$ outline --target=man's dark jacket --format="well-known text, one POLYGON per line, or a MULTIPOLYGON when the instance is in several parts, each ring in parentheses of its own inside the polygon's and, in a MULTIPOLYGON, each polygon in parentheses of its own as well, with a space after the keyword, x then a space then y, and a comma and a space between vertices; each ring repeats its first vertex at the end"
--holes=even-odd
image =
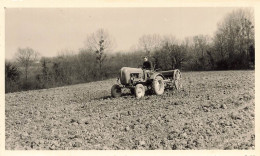
POLYGON ((150 70, 152 70, 152 63, 149 61, 145 61, 143 64, 143 69, 150 70))

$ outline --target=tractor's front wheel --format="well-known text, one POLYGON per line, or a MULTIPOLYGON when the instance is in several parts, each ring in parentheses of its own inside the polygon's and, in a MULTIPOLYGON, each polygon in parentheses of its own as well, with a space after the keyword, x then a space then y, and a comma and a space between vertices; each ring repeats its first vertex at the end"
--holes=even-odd
POLYGON ((135 87, 135 95, 137 99, 139 99, 143 97, 144 97, 145 93, 145 87, 141 84, 137 84, 135 87))
POLYGON ((122 92, 121 88, 118 84, 114 84, 116 85, 113 85, 111 89, 111 93, 112 97, 115 97, 116 98, 121 96, 122 92))
POLYGON ((157 76, 153 81, 153 82, 152 86, 154 91, 156 95, 162 95, 164 92, 165 86, 164 85, 163 78, 161 76, 157 76))

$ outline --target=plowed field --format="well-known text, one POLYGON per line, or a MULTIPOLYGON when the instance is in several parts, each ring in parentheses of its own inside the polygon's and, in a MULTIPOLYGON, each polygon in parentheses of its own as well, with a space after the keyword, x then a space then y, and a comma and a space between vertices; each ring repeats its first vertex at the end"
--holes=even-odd
POLYGON ((255 75, 254 71, 217 71, 215 72, 187 72, 183 73, 183 90, 179 91, 173 90, 168 90, 161 96, 151 95, 147 95, 142 99, 138 100, 127 90, 124 91, 124 95, 119 98, 111 98, 110 91, 111 86, 116 83, 115 79, 108 80, 63 87, 23 92, 5 94, 5 148, 8 150, 16 149, 14 150, 48 150, 77 149, 87 150, 94 149, 154 149, 177 150, 202 149, 255 149, 255 75))

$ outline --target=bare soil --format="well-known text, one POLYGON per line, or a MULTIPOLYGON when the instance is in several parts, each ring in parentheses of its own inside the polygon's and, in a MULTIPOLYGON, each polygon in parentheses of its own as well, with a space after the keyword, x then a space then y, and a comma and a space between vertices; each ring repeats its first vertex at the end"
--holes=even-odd
POLYGON ((124 91, 124 95, 119 98, 111 98, 110 90, 116 79, 56 88, 22 92, 5 94, 5 150, 53 150, 76 149, 88 150, 93 149, 118 149, 122 150, 129 149, 153 149, 176 150, 203 149, 255 149, 255 71, 217 71, 215 72, 187 72, 183 73, 183 90, 179 91, 173 90, 168 90, 161 96, 151 95, 147 95, 142 99, 138 100, 127 90, 124 91))

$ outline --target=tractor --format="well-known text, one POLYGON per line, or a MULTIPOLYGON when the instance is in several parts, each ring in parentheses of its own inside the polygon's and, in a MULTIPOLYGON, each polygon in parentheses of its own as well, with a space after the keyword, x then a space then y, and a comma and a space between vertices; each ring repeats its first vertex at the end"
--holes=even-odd
POLYGON ((146 92, 148 91, 157 95, 161 95, 163 94, 165 89, 168 88, 175 88, 178 90, 182 87, 181 80, 181 74, 179 70, 178 69, 165 71, 151 70, 147 70, 140 68, 122 67, 119 72, 119 76, 117 80, 117 84, 114 84, 111 89, 111 95, 116 98, 121 96, 122 94, 122 88, 126 88, 130 89, 131 93, 135 95, 137 99, 144 97, 146 92))

